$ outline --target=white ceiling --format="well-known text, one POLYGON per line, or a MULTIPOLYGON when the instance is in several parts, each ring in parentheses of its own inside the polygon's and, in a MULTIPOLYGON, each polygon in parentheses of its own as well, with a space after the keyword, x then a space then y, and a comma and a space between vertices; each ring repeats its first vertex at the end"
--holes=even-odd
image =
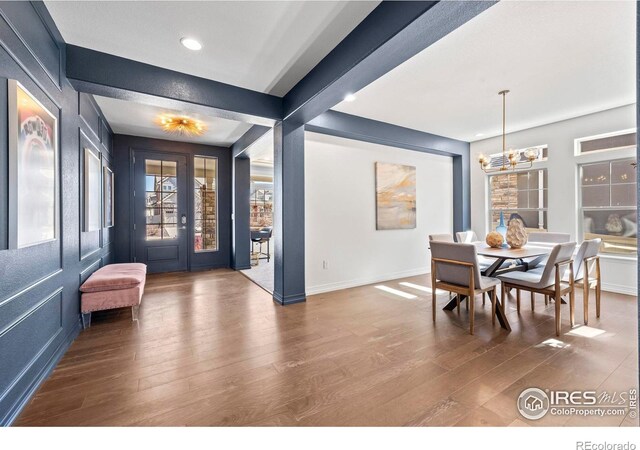
POLYGON ((122 100, 96 96, 94 97, 115 133, 184 142, 223 146, 230 146, 240 138, 251 126, 250 124, 192 113, 188 113, 122 100), (202 136, 182 136, 165 133, 156 123, 157 118, 163 114, 171 114, 180 115, 185 114, 189 117, 199 120, 206 126, 207 130, 202 136))
POLYGON ((188 2, 166 1, 95 1, 73 2, 47 0, 46 5, 66 42, 76 45, 178 71, 258 91, 283 96, 300 80, 377 6, 378 1, 311 1, 202 1, 188 2), (196 38, 203 44, 202 50, 195 52, 185 49, 178 41, 185 36, 196 38))
POLYGON ((507 97, 507 133, 636 102, 635 100, 635 2, 607 1, 603 2, 501 1, 463 26, 357 93, 357 98, 353 103, 342 102, 333 109, 344 112, 467 141, 474 141, 501 134, 501 98, 496 94, 503 89, 511 89, 507 97))
POLYGON ((270 130, 252 144, 246 151, 251 160, 251 164, 259 164, 273 166, 274 148, 274 137, 273 130, 270 130))

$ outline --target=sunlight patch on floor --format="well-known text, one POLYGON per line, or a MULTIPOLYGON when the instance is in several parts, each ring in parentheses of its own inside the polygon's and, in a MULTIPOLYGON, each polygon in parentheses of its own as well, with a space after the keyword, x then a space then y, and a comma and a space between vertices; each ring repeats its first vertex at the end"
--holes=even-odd
POLYGON ((546 346, 554 348, 558 348, 560 349, 570 347, 570 344, 564 342, 557 339, 555 339, 551 338, 544 341, 536 346, 537 348, 546 346))
POLYGON ((384 285, 376 285, 375 288, 386 292, 392 294, 408 299, 415 299, 418 297, 415 295, 411 294, 395 289, 389 287, 384 285))
MULTIPOLYGON (((399 285, 417 290, 431 294, 431 287, 416 284, 408 282, 400 282, 399 285)), ((436 295, 447 294, 448 294, 448 292, 440 289, 436 289, 436 295)))
POLYGON ((584 325, 585 326, 580 326, 573 329, 565 334, 576 336, 586 337, 589 338, 594 338, 607 332, 601 329, 591 327, 584 325))

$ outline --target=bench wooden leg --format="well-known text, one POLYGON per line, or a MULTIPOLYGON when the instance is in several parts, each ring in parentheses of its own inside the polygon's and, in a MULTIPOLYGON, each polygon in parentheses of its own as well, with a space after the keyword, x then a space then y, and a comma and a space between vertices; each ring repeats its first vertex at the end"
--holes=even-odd
POLYGON ((516 289, 516 294, 517 308, 517 312, 520 313, 520 303, 521 293, 520 289, 516 289))
POLYGON ((139 309, 139 305, 134 305, 136 306, 132 306, 132 321, 138 321, 139 309))
POLYGON ((83 329, 85 329, 91 326, 91 312, 87 312, 89 313, 82 313, 82 321, 83 329))

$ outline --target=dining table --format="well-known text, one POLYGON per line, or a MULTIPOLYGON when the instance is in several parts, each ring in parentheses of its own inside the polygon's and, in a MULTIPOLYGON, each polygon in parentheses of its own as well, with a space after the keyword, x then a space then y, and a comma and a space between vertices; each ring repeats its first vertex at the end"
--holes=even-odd
POLYGON ((489 277, 493 277, 502 273, 513 271, 528 271, 530 266, 535 265, 544 257, 548 256, 555 244, 545 243, 529 243, 520 248, 503 247, 493 248, 482 242, 474 242, 478 255, 486 258, 490 258, 495 261, 482 271, 482 275, 489 277), (511 264, 504 265, 506 261, 511 261, 511 264), (532 259, 527 262, 526 259, 532 259))
MULTIPOLYGON (((539 242, 531 242, 520 248, 502 247, 494 248, 481 241, 473 242, 476 247, 478 255, 493 261, 485 268, 481 272, 483 276, 492 277, 508 272, 515 271, 526 271, 528 270, 550 254, 555 244, 539 242)), ((496 316, 502 328, 504 328, 510 331, 511 329, 502 304, 499 298, 496 298, 496 316)), ((454 296, 443 309, 450 311, 456 308, 458 304, 457 296, 454 296)), ((460 296, 460 302, 464 301, 464 296, 460 296)))

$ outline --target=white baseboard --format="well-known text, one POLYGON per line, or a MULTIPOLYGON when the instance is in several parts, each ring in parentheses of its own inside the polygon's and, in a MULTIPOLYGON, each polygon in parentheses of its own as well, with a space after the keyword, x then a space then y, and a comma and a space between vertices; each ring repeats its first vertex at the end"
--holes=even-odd
POLYGON ((609 292, 629 295, 633 296, 637 296, 637 288, 634 286, 615 284, 602 282, 602 290, 609 292))
POLYGON ((429 269, 425 267, 418 268, 409 270, 366 277, 313 286, 307 286, 306 291, 307 295, 312 295, 351 288, 376 283, 403 278, 421 275, 427 275, 429 269))
MULTIPOLYGON (((348 280, 307 287, 306 291, 307 295, 313 295, 350 288, 376 283, 415 276, 422 275, 427 276, 429 273, 427 268, 418 268, 409 270, 379 275, 348 280)), ((633 296, 637 296, 638 292, 635 286, 608 283, 602 282, 602 289, 603 291, 633 296)))

